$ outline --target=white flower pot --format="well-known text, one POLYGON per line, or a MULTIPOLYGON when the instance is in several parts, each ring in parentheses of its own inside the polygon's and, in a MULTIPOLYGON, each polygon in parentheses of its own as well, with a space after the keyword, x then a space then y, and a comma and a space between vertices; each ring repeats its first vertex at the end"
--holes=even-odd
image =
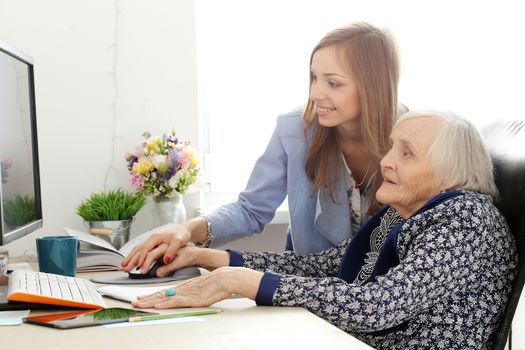
POLYGON ((180 224, 186 221, 186 211, 185 207, 183 203, 182 195, 176 193, 174 196, 161 198, 156 196, 154 199, 154 209, 158 216, 161 225, 163 225, 171 223, 180 224))

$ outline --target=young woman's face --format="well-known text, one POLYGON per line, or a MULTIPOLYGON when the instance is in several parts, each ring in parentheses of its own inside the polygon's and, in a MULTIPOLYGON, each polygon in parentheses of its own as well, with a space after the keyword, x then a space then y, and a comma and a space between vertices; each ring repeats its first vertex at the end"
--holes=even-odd
POLYGON ((320 49, 313 54, 311 66, 311 75, 310 98, 314 103, 319 120, 320 125, 327 127, 343 126, 348 123, 354 123, 359 120, 360 112, 360 99, 358 94, 357 87, 351 73, 348 69, 341 66, 340 56, 335 46, 329 46, 320 49))

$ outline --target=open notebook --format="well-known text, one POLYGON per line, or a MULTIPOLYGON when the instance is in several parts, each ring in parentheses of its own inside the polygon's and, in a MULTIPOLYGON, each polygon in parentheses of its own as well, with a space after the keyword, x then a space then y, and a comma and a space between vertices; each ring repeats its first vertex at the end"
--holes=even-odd
POLYGON ((118 269, 121 263, 134 247, 149 238, 152 234, 164 231, 174 226, 174 224, 168 224, 153 229, 142 234, 129 241, 118 250, 107 241, 99 237, 69 228, 64 228, 65 232, 69 235, 77 237, 81 243, 81 247, 77 262, 77 272, 110 271, 114 271, 118 269))

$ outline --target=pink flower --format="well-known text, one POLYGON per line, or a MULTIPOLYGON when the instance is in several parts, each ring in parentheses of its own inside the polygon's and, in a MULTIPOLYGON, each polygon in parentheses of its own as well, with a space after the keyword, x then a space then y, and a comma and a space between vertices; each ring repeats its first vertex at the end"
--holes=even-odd
POLYGON ((131 183, 134 187, 138 189, 142 187, 143 183, 143 180, 141 176, 133 175, 131 177, 131 183))
POLYGON ((190 160, 187 153, 184 151, 182 151, 178 153, 178 168, 181 169, 187 169, 189 166, 190 160))

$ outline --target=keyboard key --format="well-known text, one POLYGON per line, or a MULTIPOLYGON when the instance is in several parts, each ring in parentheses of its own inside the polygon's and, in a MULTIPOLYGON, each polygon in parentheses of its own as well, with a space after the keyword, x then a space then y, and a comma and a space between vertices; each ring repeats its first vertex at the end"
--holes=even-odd
POLYGON ((71 294, 69 285, 66 283, 60 283, 59 285, 61 294, 64 299, 72 299, 72 295, 71 294))
POLYGON ((60 287, 57 281, 53 279, 51 279, 50 282, 50 286, 52 295, 59 298, 62 298, 62 294, 60 290, 60 287))
POLYGON ((37 290, 37 283, 36 279, 32 276, 28 276, 28 278, 26 280, 26 284, 25 284, 27 289, 30 290, 37 290))
POLYGON ((75 300, 82 300, 82 296, 79 290, 77 289, 79 288, 73 288, 71 289, 72 299, 75 300))
POLYGON ((46 280, 42 280, 41 283, 41 294, 45 296, 52 296, 51 290, 49 284, 50 283, 46 280))

